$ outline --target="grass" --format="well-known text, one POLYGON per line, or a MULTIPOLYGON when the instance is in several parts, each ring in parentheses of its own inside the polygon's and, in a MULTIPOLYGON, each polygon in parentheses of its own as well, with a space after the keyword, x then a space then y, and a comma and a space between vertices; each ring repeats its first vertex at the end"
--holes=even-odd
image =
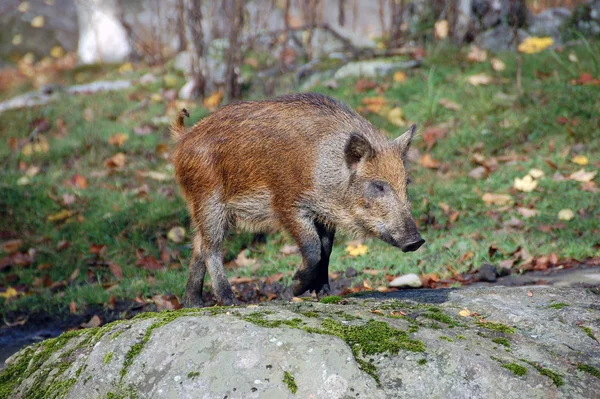
MULTIPOLYGON (((561 258, 583 259, 597 255, 598 217, 597 194, 582 190, 581 182, 553 180, 553 164, 564 176, 583 168, 571 162, 573 145, 591 160, 586 170, 596 170, 600 152, 600 100, 597 86, 571 85, 568 80, 582 72, 593 72, 595 65, 586 46, 599 47, 595 41, 572 49, 580 61, 578 65, 568 62, 567 53, 526 55, 523 70, 523 96, 517 96, 514 81, 516 66, 514 54, 500 54, 508 69, 495 73, 487 63, 470 64, 465 61, 464 51, 442 46, 430 48, 422 67, 408 72, 407 82, 397 83, 387 76, 376 81, 390 86, 382 95, 391 106, 401 106, 407 120, 417 122, 421 128, 442 123, 451 124, 450 133, 431 150, 431 155, 445 165, 438 171, 412 165, 409 170, 414 183, 409 190, 413 213, 428 244, 415 253, 406 254, 377 240, 367 240, 368 254, 354 258, 345 254, 345 236, 338 234, 331 258, 330 271, 345 271, 349 266, 358 271, 357 281, 367 280, 374 287, 386 284, 383 273, 376 277, 360 273, 365 268, 385 269, 388 274, 398 275, 416 271, 451 276, 448 266, 459 272, 507 259, 519 246, 535 257, 555 253, 561 258), (486 178, 476 181, 467 175, 476 166, 471 159, 475 152, 486 157, 512 157, 486 178), (535 192, 525 193, 512 190, 513 178, 522 176, 535 167, 546 172, 535 192), (485 205, 480 196, 486 192, 512 194, 516 205, 504 208, 485 205), (492 75, 498 83, 476 87, 466 84, 466 76, 483 72, 492 75), (537 229, 558 224, 557 213, 566 207, 575 211, 575 218, 549 233, 537 229), (527 220, 516 212, 517 206, 537 208, 540 214, 527 220), (460 103, 461 111, 450 111, 437 104, 442 97, 460 103), (461 214, 454 223, 443 210, 445 204, 461 214), (514 216, 523 221, 517 229, 505 225, 514 216), (557 122, 558 116, 578 121, 564 126, 557 122), (467 261, 460 261, 466 253, 473 253, 467 261), (499 250, 490 258, 491 245, 499 250), (555 55, 569 68, 558 65, 555 55)), ((0 113, 0 161, 5 162, 11 155, 10 138, 24 139, 31 133, 35 119, 44 118, 50 122, 50 130, 42 134, 49 141, 49 152, 20 157, 20 168, 15 155, 0 171, 0 241, 16 238, 24 240, 20 251, 35 248, 34 263, 29 266, 14 266, 1 272, 0 287, 19 287, 20 295, 1 305, 9 311, 65 313, 71 300, 81 309, 90 304, 106 304, 111 296, 122 300, 168 293, 183 296, 190 254, 189 235, 179 244, 166 240, 166 234, 174 226, 188 227, 187 210, 173 180, 159 181, 139 175, 139 171, 153 171, 173 175, 169 162, 156 150, 170 144, 166 125, 159 123, 156 131, 146 136, 135 135, 133 128, 165 114, 172 118, 181 104, 163 99, 119 118, 124 111, 133 109, 140 101, 166 88, 160 79, 155 83, 118 92, 64 97, 46 106, 0 113), (164 270, 148 271, 136 266, 138 248, 160 260, 159 245, 175 253, 164 270), (128 158, 124 167, 107 175, 104 160, 120 151, 128 158), (80 270, 73 282, 62 288, 47 287, 38 280, 47 275, 51 282, 67 280, 76 270, 80 270), (105 263, 95 263, 89 247, 94 244, 106 245, 105 263), (130 137, 120 149, 107 143, 113 134, 125 132, 130 137), (71 219, 53 222, 47 218, 67 208, 75 213, 71 219), (76 173, 87 177, 87 188, 76 188, 68 183, 76 173), (121 266, 124 279, 116 280, 107 266, 109 260, 121 266), (24 171, 35 165, 40 172, 23 184, 24 171), (76 196, 72 205, 61 204, 64 195, 76 196), (147 196, 136 195, 135 189, 147 184, 147 196), (60 135, 56 122, 63 119, 67 131, 60 135), (56 249, 62 240, 71 243, 66 249, 56 249)), ((258 269, 249 266, 229 272, 231 276, 265 276, 288 271, 281 282, 289 285, 291 273, 301 264, 299 255, 283 256, 278 250, 292 241, 286 233, 274 233, 250 255, 261 263, 258 269)), ((353 80, 343 80, 336 89, 314 88, 358 107, 364 97, 379 95, 375 91, 356 93, 353 80)), ((226 259, 233 259, 251 240, 250 234, 232 234, 226 245, 226 259)), ((382 117, 371 113, 365 116, 392 137, 403 132, 382 117)), ((209 113, 199 105, 187 104, 193 122, 209 113)), ((110 68, 107 77, 124 78, 139 76, 149 70, 141 68, 126 76, 110 68)), ((417 138, 413 146, 425 153, 425 143, 417 138)), ((100 77, 98 71, 89 72, 89 79, 100 77)))

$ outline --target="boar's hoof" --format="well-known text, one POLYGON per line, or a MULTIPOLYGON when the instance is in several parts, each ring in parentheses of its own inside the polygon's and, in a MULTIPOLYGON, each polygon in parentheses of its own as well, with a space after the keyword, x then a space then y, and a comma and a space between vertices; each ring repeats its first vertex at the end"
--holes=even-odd
POLYGON ((328 282, 308 281, 301 279, 294 279, 292 286, 292 291, 294 296, 299 296, 303 294, 307 291, 314 292, 318 295, 322 292, 326 296, 330 294, 330 287, 328 282))
POLYGON ((200 308, 204 306, 203 302, 201 298, 190 298, 186 297, 184 300, 184 307, 187 308, 200 308))

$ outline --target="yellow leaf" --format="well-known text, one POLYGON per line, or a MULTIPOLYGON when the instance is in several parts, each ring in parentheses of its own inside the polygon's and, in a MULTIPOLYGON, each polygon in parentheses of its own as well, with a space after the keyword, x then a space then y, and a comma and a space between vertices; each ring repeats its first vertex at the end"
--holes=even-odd
POLYGON ((12 44, 16 46, 20 45, 22 43, 23 39, 22 35, 21 34, 17 34, 13 37, 12 42, 12 44))
POLYGON ((459 310, 459 315, 463 317, 469 317, 471 316, 471 312, 466 308, 463 308, 460 312, 459 310))
POLYGON ((559 211, 558 216, 559 220, 569 221, 570 220, 574 218, 574 213, 572 210, 568 209, 561 209, 563 210, 559 211))
POLYGON ((407 80, 407 76, 405 72, 401 71, 396 71, 393 76, 393 80, 396 82, 401 83, 405 82, 407 80))
POLYGON ((397 126, 405 126, 406 124, 405 120, 403 118, 403 112, 401 108, 399 107, 394 107, 388 114, 387 118, 389 122, 397 126))
POLYGON ((484 73, 479 73, 481 74, 472 75, 468 77, 467 78, 467 82, 473 86, 486 85, 490 84, 492 82, 492 78, 488 75, 484 73))
POLYGON ((119 72, 124 73, 133 71, 133 64, 129 62, 127 62, 119 67, 119 72))
POLYGON ((162 100, 162 96, 158 93, 154 93, 153 95, 152 93, 151 100, 154 102, 161 102, 162 100))
POLYGON ((126 157, 124 153, 117 153, 105 161, 105 166, 111 168, 119 168, 124 166, 126 162, 126 157))
POLYGON ((29 11, 30 7, 30 6, 29 2, 25 1, 24 1, 20 3, 17 8, 19 12, 26 13, 29 11))
POLYGON ((125 133, 117 133, 109 138, 108 143, 114 146, 122 146, 128 139, 128 135, 125 133))
POLYGON ((163 77, 163 78, 165 85, 170 88, 175 87, 178 85, 178 77, 175 75, 171 74, 168 74, 163 77))
POLYGON ((44 26, 45 24, 45 17, 41 15, 33 18, 31 22, 31 26, 35 28, 40 28, 44 26))
POLYGON ((434 27, 435 35, 437 39, 443 39, 447 37, 449 32, 449 25, 447 20, 440 20, 435 23, 434 27))
POLYGON ((204 99, 203 104, 204 107, 211 111, 213 111, 218 107, 221 102, 223 98, 223 92, 221 91, 216 91, 209 96, 204 99))
POLYGON ((6 299, 7 300, 18 296, 18 294, 17 290, 12 287, 8 287, 5 292, 0 293, 0 297, 2 297, 6 299))
POLYGON ((580 170, 569 175, 569 179, 571 179, 580 182, 589 182, 593 180, 597 173, 597 171, 586 172, 585 169, 580 169, 580 170))
POLYGON ((51 56, 55 58, 59 58, 63 56, 64 54, 64 50, 62 47, 58 46, 55 46, 51 49, 50 54, 51 56))
POLYGON ((468 54, 467 55, 467 60, 471 62, 482 62, 486 61, 487 57, 487 52, 484 50, 474 45, 472 45, 468 54))
POLYGON ((529 175, 527 175, 521 179, 519 178, 515 178, 513 187, 518 190, 525 192, 531 192, 537 187, 538 183, 537 181, 533 179, 533 177, 528 174, 529 175))
POLYGON ((374 96, 372 97, 367 97, 363 98, 362 102, 366 107, 367 110, 374 113, 379 114, 381 114, 386 106, 386 101, 384 97, 378 96, 374 96))
POLYGON ((350 256, 354 257, 361 256, 367 253, 368 249, 367 245, 361 244, 357 244, 359 245, 349 245, 346 247, 346 251, 350 256))
POLYGON ((461 105, 451 100, 444 98, 443 98, 439 100, 439 104, 443 107, 450 110, 455 111, 459 111, 462 107, 461 105))
POLYGON ((529 37, 522 42, 518 47, 518 51, 523 53, 530 54, 536 53, 540 52, 553 45, 553 39, 550 37, 529 37))
POLYGON ((441 166, 441 162, 433 158, 429 153, 426 153, 421 156, 419 161, 421 165, 422 166, 426 168, 432 169, 436 169, 440 167, 441 166))
POLYGON ((182 242, 185 236, 186 232, 184 228, 177 226, 179 227, 174 227, 170 229, 167 235, 167 238, 175 243, 179 243, 182 242))
POLYGON ((506 66, 504 62, 497 58, 492 58, 490 61, 492 68, 493 69, 498 72, 503 71, 506 69, 506 66))
POLYGON ((541 170, 536 168, 532 168, 528 173, 528 175, 535 179, 539 179, 544 176, 544 172, 541 170))
POLYGON ((510 195, 502 194, 485 193, 482 197, 482 200, 488 205, 496 205, 500 206, 507 205, 511 203, 512 203, 513 199, 510 195))
POLYGON ((577 155, 571 159, 572 162, 582 166, 588 165, 589 161, 586 155, 577 155))
POLYGON ((68 218, 72 216, 75 212, 70 210, 66 210, 66 209, 56 213, 48 216, 47 219, 49 221, 60 221, 68 218))

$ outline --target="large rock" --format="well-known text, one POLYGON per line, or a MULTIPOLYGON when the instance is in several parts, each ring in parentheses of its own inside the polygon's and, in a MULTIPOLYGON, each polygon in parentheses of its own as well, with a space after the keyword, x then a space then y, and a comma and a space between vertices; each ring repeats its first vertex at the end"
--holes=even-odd
POLYGON ((528 30, 533 36, 551 36, 556 41, 560 41, 563 26, 567 20, 568 21, 572 14, 570 10, 565 8, 549 8, 530 18, 528 30))
POLYGON ((533 287, 525 288, 403 291, 387 295, 377 294, 349 299, 329 297, 330 304, 307 302, 248 307, 196 309, 148 314, 95 329, 73 332, 24 349, 7 361, 8 366, 0 376, 0 397, 22 398, 33 392, 40 397, 94 398, 103 397, 174 398, 294 398, 432 398, 595 398, 600 390, 600 297, 597 290, 533 287))
POLYGON ((528 33, 521 29, 518 30, 517 35, 517 42, 515 45, 514 31, 512 27, 505 25, 499 25, 494 28, 486 31, 477 36, 474 43, 481 48, 495 52, 511 51, 515 51, 517 45, 530 36, 528 33))

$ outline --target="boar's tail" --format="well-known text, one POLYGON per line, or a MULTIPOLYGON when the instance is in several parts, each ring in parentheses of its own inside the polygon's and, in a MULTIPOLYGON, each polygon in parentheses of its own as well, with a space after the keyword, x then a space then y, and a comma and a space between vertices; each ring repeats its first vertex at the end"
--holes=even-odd
POLYGON ((184 107, 179 113, 176 120, 172 123, 170 129, 171 135, 174 141, 176 141, 182 137, 186 132, 184 121, 184 117, 190 117, 188 112, 184 107))

